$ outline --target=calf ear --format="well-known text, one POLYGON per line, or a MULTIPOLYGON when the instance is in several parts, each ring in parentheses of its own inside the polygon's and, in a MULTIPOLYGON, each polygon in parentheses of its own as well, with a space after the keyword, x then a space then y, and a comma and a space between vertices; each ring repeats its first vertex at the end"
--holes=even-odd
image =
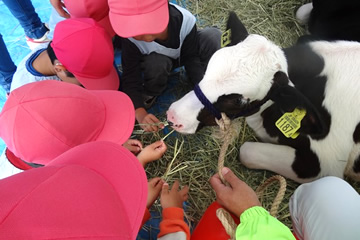
POLYGON ((289 81, 287 75, 283 72, 278 71, 274 76, 274 82, 272 87, 269 93, 269 97, 283 113, 288 112, 293 112, 295 108, 301 109, 305 109, 306 113, 305 117, 301 120, 301 127, 299 132, 307 134, 314 136, 322 136, 327 133, 327 128, 325 123, 321 117, 318 110, 315 107, 308 99, 308 98, 295 88, 288 85, 289 81))
POLYGON ((232 46, 237 44, 242 41, 249 35, 245 27, 238 17, 235 12, 231 11, 229 14, 229 19, 228 17, 227 25, 226 29, 229 30, 230 28, 231 32, 231 42, 226 46, 232 46))

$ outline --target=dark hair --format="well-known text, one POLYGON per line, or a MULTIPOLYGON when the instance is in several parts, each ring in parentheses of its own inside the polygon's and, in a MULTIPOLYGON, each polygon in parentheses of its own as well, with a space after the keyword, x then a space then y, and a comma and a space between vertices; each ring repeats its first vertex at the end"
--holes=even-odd
MULTIPOLYGON (((51 41, 48 45, 47 49, 46 50, 48 55, 50 59, 52 64, 56 63, 55 62, 55 60, 57 60, 57 58, 53 49, 51 46, 51 41)), ((75 78, 75 76, 70 72, 66 70, 65 69, 65 73, 67 77, 71 77, 75 78)))

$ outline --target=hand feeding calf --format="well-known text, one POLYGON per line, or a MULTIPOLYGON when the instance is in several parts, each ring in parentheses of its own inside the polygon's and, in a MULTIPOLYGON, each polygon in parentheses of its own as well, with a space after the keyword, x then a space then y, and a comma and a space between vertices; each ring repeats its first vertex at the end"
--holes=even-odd
POLYGON ((272 171, 299 182, 307 182, 328 175, 337 176, 342 178, 346 175, 360 181, 360 112, 358 108, 360 101, 360 43, 347 41, 329 42, 323 41, 311 42, 282 49, 264 37, 253 34, 248 35, 247 31, 235 14, 231 13, 228 22, 228 27, 232 32, 232 41, 230 45, 217 51, 210 60, 207 70, 202 80, 195 89, 171 105, 167 113, 168 120, 178 132, 191 134, 206 126, 216 125, 215 117, 219 118, 219 112, 223 112, 232 119, 242 116, 246 117, 247 124, 253 129, 262 142, 245 142, 240 149, 240 160, 245 166, 255 169, 264 169, 272 171))

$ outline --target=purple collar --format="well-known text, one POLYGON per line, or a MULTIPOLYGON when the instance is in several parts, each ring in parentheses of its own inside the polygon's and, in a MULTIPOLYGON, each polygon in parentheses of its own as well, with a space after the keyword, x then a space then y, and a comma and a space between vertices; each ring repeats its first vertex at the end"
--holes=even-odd
POLYGON ((200 88, 198 84, 196 84, 194 90, 195 93, 197 97, 200 101, 205 107, 207 110, 211 112, 214 117, 219 120, 222 118, 221 115, 221 114, 207 98, 204 94, 200 88))
MULTIPOLYGON (((194 91, 197 97, 200 101, 205 107, 215 118, 219 120, 222 118, 221 114, 210 101, 209 101, 200 88, 198 84, 194 86, 194 91)), ((255 109, 260 108, 265 102, 269 100, 269 97, 265 97, 265 98, 257 103, 254 104, 249 108, 232 116, 228 116, 231 118, 229 119, 235 119, 239 117, 245 116, 252 113, 254 110, 255 109)))

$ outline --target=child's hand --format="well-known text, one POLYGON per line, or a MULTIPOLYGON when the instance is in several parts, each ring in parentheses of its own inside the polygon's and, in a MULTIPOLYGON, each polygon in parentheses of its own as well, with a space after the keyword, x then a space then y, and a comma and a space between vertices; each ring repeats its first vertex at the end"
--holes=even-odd
POLYGON ((220 178, 218 173, 211 177, 210 181, 211 187, 215 190, 218 202, 224 207, 228 210, 233 213, 238 217, 246 210, 254 206, 261 206, 257 196, 253 189, 249 187, 246 183, 240 180, 230 169, 226 167, 222 169, 222 173, 229 186, 223 184, 220 178))
POLYGON ((189 187, 187 186, 183 187, 179 192, 179 182, 176 180, 173 185, 171 190, 169 190, 169 184, 165 182, 162 186, 161 196, 160 197, 161 205, 163 209, 171 207, 177 207, 182 208, 183 202, 187 200, 188 199, 188 195, 189 187))
POLYGON ((148 132, 157 131, 164 128, 164 126, 157 117, 152 114, 148 113, 147 112, 144 108, 139 108, 135 110, 136 118, 136 119, 140 125, 141 128, 148 132))
POLYGON ((157 177, 150 180, 149 179, 148 186, 148 190, 147 205, 148 210, 153 204, 158 197, 163 186, 164 182, 160 177, 157 177))
POLYGON ((147 163, 160 159, 163 155, 167 149, 167 147, 165 143, 161 140, 159 141, 157 141, 147 146, 139 153, 137 157, 142 165, 145 166, 147 163))
POLYGON ((151 132, 155 132, 165 127, 164 126, 163 124, 160 124, 160 120, 157 117, 150 113, 148 113, 142 120, 142 121, 138 123, 142 124, 140 126, 146 131, 151 132))
POLYGON ((126 148, 134 154, 136 155, 139 154, 139 153, 142 149, 142 144, 139 140, 133 139, 128 139, 122 146, 126 148))

